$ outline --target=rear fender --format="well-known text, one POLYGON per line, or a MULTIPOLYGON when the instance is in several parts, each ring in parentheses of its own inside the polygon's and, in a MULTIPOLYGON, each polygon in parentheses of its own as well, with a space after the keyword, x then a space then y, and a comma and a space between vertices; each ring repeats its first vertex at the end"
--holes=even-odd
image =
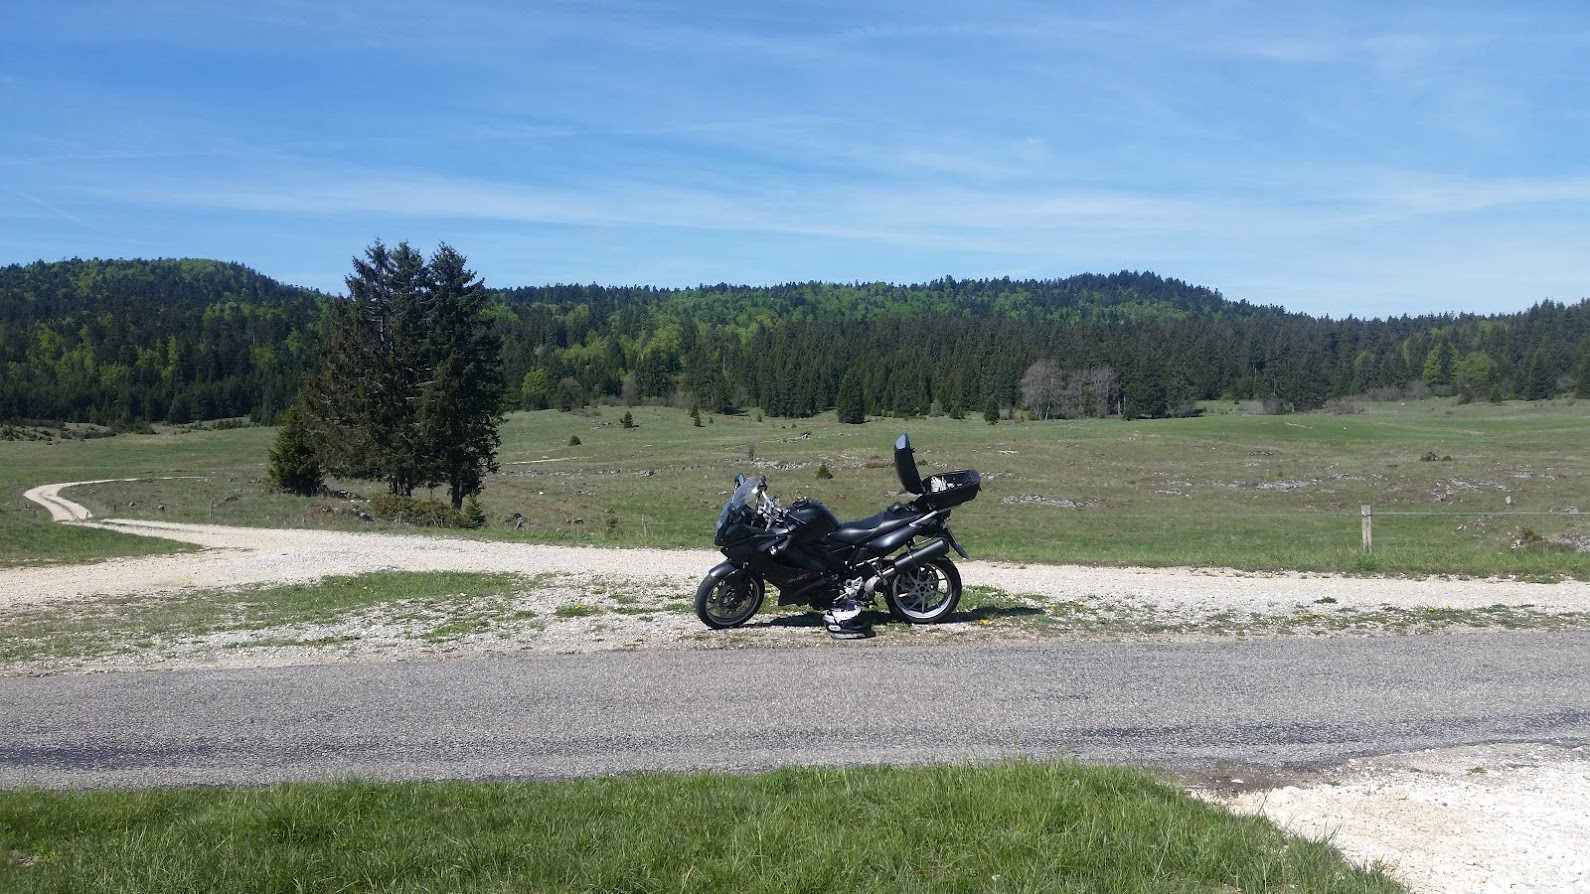
POLYGON ((969 559, 969 555, 964 549, 946 524, 941 533, 948 543, 962 559, 969 559))

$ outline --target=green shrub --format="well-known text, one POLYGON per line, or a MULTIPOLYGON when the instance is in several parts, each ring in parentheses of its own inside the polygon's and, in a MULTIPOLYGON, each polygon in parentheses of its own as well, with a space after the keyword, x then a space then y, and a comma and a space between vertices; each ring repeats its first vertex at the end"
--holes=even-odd
POLYGON ((285 414, 283 423, 269 452, 267 482, 273 489, 301 496, 313 496, 323 488, 324 474, 312 432, 308 429, 304 412, 296 405, 285 414))
POLYGON ((465 503, 463 514, 468 527, 475 528, 485 527, 487 520, 477 495, 471 495, 465 503))
POLYGON ((378 495, 370 499, 370 511, 377 519, 420 527, 455 528, 466 528, 477 527, 465 512, 453 508, 440 502, 393 495, 378 495))

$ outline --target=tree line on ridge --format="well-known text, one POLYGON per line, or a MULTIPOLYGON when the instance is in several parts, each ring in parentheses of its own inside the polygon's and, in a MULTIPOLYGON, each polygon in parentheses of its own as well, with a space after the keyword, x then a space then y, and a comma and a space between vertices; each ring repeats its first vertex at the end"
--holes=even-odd
MULTIPOLYGON (((501 409, 570 408, 596 402, 667 402, 721 411, 754 406, 770 416, 801 417, 834 410, 851 419, 872 415, 983 414, 989 406, 1047 417, 1086 415, 1163 416, 1186 412, 1200 399, 1259 399, 1278 412, 1314 410, 1335 397, 1418 388, 1477 400, 1540 399, 1570 392, 1590 396, 1590 303, 1543 300, 1521 313, 1332 320, 1226 299, 1214 290, 1140 271, 1044 280, 942 278, 914 285, 806 282, 760 287, 721 284, 685 289, 564 285, 481 289, 481 316, 497 346, 501 409)), ((298 400, 301 387, 319 367, 338 309, 358 300, 281 284, 242 265, 203 260, 74 260, 0 267, 0 421, 77 421, 119 426, 245 416, 273 424, 298 400)))

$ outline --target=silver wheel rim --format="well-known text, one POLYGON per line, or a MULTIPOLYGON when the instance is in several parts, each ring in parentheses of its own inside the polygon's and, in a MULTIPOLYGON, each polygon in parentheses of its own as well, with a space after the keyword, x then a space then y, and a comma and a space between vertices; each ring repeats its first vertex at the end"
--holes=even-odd
POLYGON ((948 581, 935 565, 926 564, 900 577, 895 588, 895 601, 902 611, 913 617, 927 617, 943 607, 950 595, 948 581))

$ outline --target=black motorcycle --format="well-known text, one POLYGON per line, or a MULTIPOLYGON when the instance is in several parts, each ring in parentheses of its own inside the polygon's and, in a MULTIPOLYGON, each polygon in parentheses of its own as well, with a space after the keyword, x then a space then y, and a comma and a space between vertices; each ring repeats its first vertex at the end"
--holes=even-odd
POLYGON ((845 596, 869 606, 881 592, 891 614, 912 624, 940 622, 955 610, 962 588, 959 570, 947 555, 951 548, 964 559, 968 557, 947 525, 952 508, 975 498, 980 488, 980 474, 973 470, 952 471, 921 479, 908 436, 902 434, 894 446, 894 464, 902 489, 915 497, 910 503, 896 503, 870 518, 842 523, 822 503, 802 498, 785 509, 767 491, 766 477, 736 476, 735 488, 719 516, 714 542, 728 559, 711 570, 698 588, 695 604, 698 617, 710 628, 734 628, 747 622, 762 605, 767 581, 779 589, 778 605, 806 604, 823 611, 845 596))

